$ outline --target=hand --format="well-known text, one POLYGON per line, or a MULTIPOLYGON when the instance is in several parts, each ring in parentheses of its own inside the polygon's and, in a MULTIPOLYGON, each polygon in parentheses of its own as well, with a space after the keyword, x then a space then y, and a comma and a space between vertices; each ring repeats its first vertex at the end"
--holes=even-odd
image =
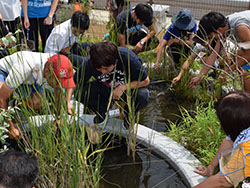
POLYGON ((222 73, 220 74, 218 80, 219 78, 220 83, 227 83, 227 81, 226 74, 224 73, 222 73))
POLYGON ((154 69, 157 70, 160 68, 160 63, 155 63, 154 65, 154 69))
POLYGON ((106 3, 105 8, 105 9, 109 11, 109 7, 106 3))
POLYGON ((126 88, 126 85, 121 85, 119 86, 113 90, 113 99, 115 100, 119 100, 122 95, 124 92, 126 88))
POLYGON ((199 75, 195 77, 194 77, 189 84, 190 89, 191 88, 193 88, 197 85, 200 84, 200 83, 202 79, 203 78, 199 75))
POLYGON ((11 41, 7 47, 7 48, 11 48, 14 44, 15 46, 15 42, 13 40, 12 43, 11 41))
POLYGON ((133 51, 136 55, 137 54, 142 51, 142 50, 144 46, 139 42, 138 42, 134 48, 133 51))
POLYGON ((75 113, 73 113, 74 111, 73 105, 69 102, 68 103, 67 107, 68 105, 68 114, 72 115, 73 114, 75 113))
POLYGON ((172 80, 172 84, 176 85, 176 84, 180 79, 182 77, 178 76, 176 77, 172 80))
POLYGON ((30 23, 28 18, 24 18, 24 25, 25 29, 28 29, 30 27, 30 23))
POLYGON ((53 18, 51 17, 46 17, 43 22, 44 25, 51 25, 53 20, 53 18))
POLYGON ((207 168, 203 167, 196 167, 197 170, 194 170, 195 173, 205 176, 209 176, 213 175, 214 171, 214 169, 209 165, 207 168))
POLYGON ((9 131, 9 137, 12 139, 21 139, 21 135, 18 129, 16 128, 15 127, 12 121, 9 121, 10 125, 9 129, 8 127, 9 131))

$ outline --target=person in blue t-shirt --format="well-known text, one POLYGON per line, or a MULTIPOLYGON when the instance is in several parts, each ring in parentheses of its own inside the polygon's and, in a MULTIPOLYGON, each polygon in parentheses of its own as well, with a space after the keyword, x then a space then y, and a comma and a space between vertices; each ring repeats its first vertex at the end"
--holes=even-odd
POLYGON ((190 47, 193 43, 192 39, 197 30, 197 25, 196 21, 192 18, 192 13, 189 9, 185 8, 184 8, 175 16, 171 19, 172 24, 168 29, 163 38, 163 39, 160 44, 159 47, 157 54, 156 62, 154 66, 156 70, 160 68, 161 58, 163 48, 167 48, 169 54, 173 60, 175 64, 179 64, 182 56, 187 57, 188 57, 190 50, 189 45, 190 47), (185 44, 179 39, 181 39, 187 44, 185 44))
POLYGON ((42 49, 43 51, 46 43, 46 41, 52 30, 54 26, 53 18, 58 2, 58 0, 22 0, 22 9, 21 11, 22 23, 27 39, 34 40, 35 42, 35 48, 38 53, 39 41, 38 33, 39 35, 39 32, 41 37, 42 43, 42 49), (28 29, 28 33, 27 35, 27 31, 28 29))
POLYGON ((153 11, 151 6, 147 4, 140 3, 138 4, 137 4, 135 8, 130 9, 129 11, 125 10, 122 12, 116 17, 114 29, 116 36, 118 33, 118 41, 120 46, 125 47, 127 42, 127 36, 128 38, 128 43, 133 46, 135 46, 133 50, 134 53, 137 54, 143 51, 152 49, 156 47, 159 43, 159 39, 155 36, 156 32, 156 28, 153 22, 153 11), (142 28, 143 25, 147 27, 148 31, 142 28))
MULTIPOLYGON (((126 102, 128 83, 131 90, 132 104, 135 108, 135 113, 147 105, 149 100, 149 92, 147 88, 144 87, 151 83, 143 65, 141 59, 134 54, 131 50, 123 47, 118 47, 114 44, 110 42, 100 42, 90 47, 90 55, 85 62, 81 64, 79 69, 74 76, 74 80, 77 85, 77 98, 89 108, 94 111, 97 115, 94 119, 94 123, 101 123, 105 118, 110 96, 111 94, 113 100, 118 100, 122 99, 126 102), (94 77, 95 81, 89 81, 90 77, 94 77)), ((125 106, 124 110, 125 114, 125 119, 124 124, 127 129, 129 125, 128 118, 128 106, 125 106)))

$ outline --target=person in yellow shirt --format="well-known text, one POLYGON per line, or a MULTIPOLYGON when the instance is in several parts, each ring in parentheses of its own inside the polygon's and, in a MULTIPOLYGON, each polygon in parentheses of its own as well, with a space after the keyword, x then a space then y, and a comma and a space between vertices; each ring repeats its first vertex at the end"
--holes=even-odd
POLYGON ((237 185, 247 177, 250 177, 250 94, 243 92, 239 91, 230 93, 223 97, 218 103, 216 107, 216 111, 222 128, 228 136, 222 142, 214 158, 210 164, 207 168, 203 168, 197 167, 196 173, 210 177, 201 183, 195 186, 194 188, 203 188, 210 187, 208 188, 223 187, 230 187, 232 186, 237 187, 237 185), (218 164, 220 168, 220 172, 214 175, 213 174, 215 169, 218 164))

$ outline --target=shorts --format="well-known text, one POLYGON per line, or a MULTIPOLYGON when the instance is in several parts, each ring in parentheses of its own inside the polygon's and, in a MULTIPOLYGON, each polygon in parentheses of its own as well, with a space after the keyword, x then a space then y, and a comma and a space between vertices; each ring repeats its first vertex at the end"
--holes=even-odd
MULTIPOLYGON (((23 98, 24 97, 34 97, 32 96, 36 93, 40 93, 43 94, 44 92, 43 87, 41 85, 34 83, 36 84, 29 85, 31 84, 22 84, 17 88, 15 89, 14 94, 15 97, 23 98)), ((0 82, 5 82, 6 79, 8 75, 9 74, 5 72, 0 70, 0 82)))
POLYGON ((241 67, 241 68, 248 72, 250 72, 250 67, 248 63, 242 66, 241 67))

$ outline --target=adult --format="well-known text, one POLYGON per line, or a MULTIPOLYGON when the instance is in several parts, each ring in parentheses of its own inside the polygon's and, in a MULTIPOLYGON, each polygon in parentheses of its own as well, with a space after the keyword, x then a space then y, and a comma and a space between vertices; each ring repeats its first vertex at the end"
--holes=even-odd
POLYGON ((116 18, 114 29, 114 35, 118 35, 119 46, 126 47, 127 39, 128 37, 128 43, 133 46, 134 46, 133 53, 137 54, 146 50, 152 49, 156 47, 158 45, 159 41, 157 37, 155 36, 156 32, 156 28, 153 22, 153 11, 151 6, 147 4, 139 3, 133 8, 129 10, 125 10, 119 14, 116 18), (140 27, 144 25, 148 28, 148 32, 144 29, 140 27))
POLYGON ((78 43, 79 39, 82 35, 89 27, 90 21, 89 16, 85 13, 80 11, 76 11, 72 16, 72 18, 58 25, 53 29, 46 42, 45 50, 43 51, 53 54, 61 53, 69 57, 73 63, 74 67, 79 67, 79 66, 84 60, 82 56, 88 56, 84 53, 88 47, 92 45, 92 43, 78 43))
POLYGON ((37 160, 37 158, 24 152, 12 150, 9 150, 4 152, 0 153, 0 187, 3 188, 31 188, 35 182, 38 176, 39 172, 39 168, 37 160))
POLYGON ((221 188, 234 186, 235 188, 242 181, 247 177, 250 177, 250 155, 249 157, 250 150, 250 97, 249 93, 241 92, 233 92, 223 97, 218 103, 216 107, 216 111, 222 128, 227 135, 230 135, 231 140, 227 139, 224 139, 221 144, 216 155, 210 164, 207 168, 197 168, 196 173, 210 177, 195 187, 196 188, 210 188, 221 187, 221 188), (213 176, 214 171, 218 164, 220 165, 220 172, 213 176), (245 160, 245 166, 243 165, 245 160))
MULTIPOLYGON (((68 109, 71 113, 72 107, 69 102, 70 101, 69 97, 72 92, 75 85, 73 79, 73 72, 72 65, 70 61, 66 56, 60 55, 55 55, 51 56, 47 53, 42 53, 25 51, 21 51, 5 57, 0 60, 0 108, 8 109, 7 101, 13 94, 17 95, 16 97, 31 107, 35 110, 39 110, 42 103, 41 93, 44 93, 44 84, 51 86, 54 90, 55 107, 59 107, 61 102, 63 91, 61 88, 66 88, 66 96, 68 96, 68 109)), ((14 126, 11 121, 9 126, 10 133, 14 136, 16 135, 20 137, 19 132, 14 126)), ((56 117, 60 115, 60 108, 55 109, 56 117)))
POLYGON ((156 61, 154 68, 156 70, 160 68, 162 51, 165 47, 168 49, 168 53, 172 58, 175 64, 179 65, 181 57, 185 58, 189 56, 190 52, 190 47, 192 46, 193 42, 192 38, 194 37, 194 33, 196 33, 197 29, 197 25, 195 20, 194 20, 192 16, 192 12, 188 9, 184 8, 176 15, 171 19, 172 23, 163 37, 163 39, 160 44, 159 47, 157 54, 156 61), (184 43, 179 39, 181 39, 186 43, 184 43))
MULTIPOLYGON (((126 48, 122 47, 117 48, 117 46, 110 42, 101 42, 90 47, 90 55, 75 74, 74 76, 74 80, 78 88, 78 96, 82 102, 92 110, 97 113, 97 115, 94 120, 97 123, 102 122, 105 118, 110 96, 111 94, 113 100, 125 99, 126 105, 128 101, 126 98, 127 94, 131 93, 132 100, 131 104, 134 108, 136 114, 141 109, 146 106, 149 100, 149 92, 147 88, 145 88, 150 82, 144 67, 142 65, 141 59, 138 57, 131 51, 126 48), (96 80, 94 81, 88 80, 93 76, 96 80), (127 91, 131 88, 131 92, 127 91)), ((124 106, 125 118, 125 127, 129 127, 128 116, 128 106, 124 106)))
MULTIPOLYGON (((250 41, 250 10, 247 11, 237 12, 226 17, 220 13, 216 12, 211 12, 203 16, 200 21, 199 25, 199 29, 197 33, 198 36, 205 36, 208 38, 214 37, 218 39, 217 42, 218 43, 215 47, 214 50, 208 58, 210 60, 207 64, 212 65, 217 57, 217 55, 221 50, 223 45, 221 43, 220 39, 224 40, 226 38, 230 38, 234 41, 235 39, 237 43, 250 41)), ((250 49, 238 49, 237 54, 238 55, 235 59, 239 67, 243 67, 241 69, 244 85, 244 90, 250 93, 250 79, 248 78, 250 74, 249 71, 250 67, 247 65, 250 60, 250 49)), ((199 84, 201 80, 203 75, 207 74, 210 68, 207 66, 203 66, 202 70, 201 70, 199 75, 193 78, 189 85, 192 87, 199 84)), ((231 70, 235 70, 237 65, 233 64, 231 66, 231 70)))
POLYGON ((2 17, 5 25, 6 24, 8 26, 8 30, 13 33, 19 28, 20 24, 21 7, 20 0, 1 0, 0 3, 0 12, 2 15, 2 17))
POLYGON ((38 53, 39 49, 39 32, 41 37, 42 43, 42 50, 43 52, 46 42, 46 41, 54 26, 54 22, 53 19, 54 15, 58 2, 58 0, 45 0, 47 1, 41 0, 22 0, 22 11, 21 9, 22 25, 23 25, 26 37, 30 39, 35 41, 35 48, 38 53))

